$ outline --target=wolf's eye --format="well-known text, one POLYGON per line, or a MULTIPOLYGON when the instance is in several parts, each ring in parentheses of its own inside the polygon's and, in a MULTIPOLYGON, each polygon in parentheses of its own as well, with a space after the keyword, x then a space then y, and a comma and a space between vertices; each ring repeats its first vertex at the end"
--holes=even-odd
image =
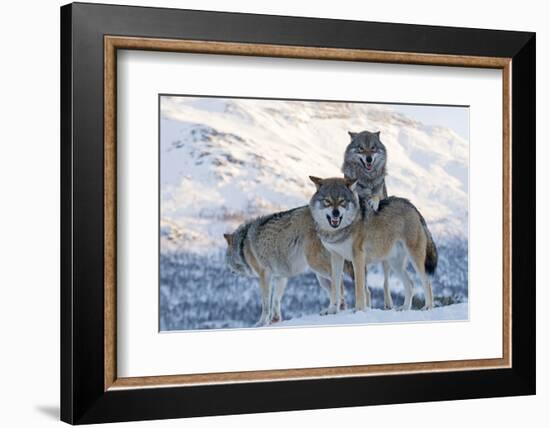
POLYGON ((323 200, 323 204, 325 207, 329 207, 331 205, 331 201, 327 199, 325 199, 323 200))
POLYGON ((347 203, 346 201, 342 199, 341 201, 340 199, 338 205, 343 208, 346 208, 347 207, 347 203))
POLYGON ((361 147, 357 149, 357 152, 361 154, 363 154, 365 151, 365 149, 361 147))

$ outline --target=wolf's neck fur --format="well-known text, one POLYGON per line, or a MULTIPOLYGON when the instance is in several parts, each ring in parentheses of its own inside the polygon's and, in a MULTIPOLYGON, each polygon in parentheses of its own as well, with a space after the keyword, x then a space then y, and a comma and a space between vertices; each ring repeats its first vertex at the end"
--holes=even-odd
POLYGON ((358 193, 362 196, 371 196, 380 193, 385 183, 386 169, 386 162, 378 168, 368 172, 362 165, 350 160, 346 160, 343 166, 342 170, 346 178, 357 179, 358 193))
POLYGON ((384 182, 386 174, 385 166, 382 171, 378 171, 371 175, 371 174, 364 172, 358 173, 358 178, 359 184, 365 185, 369 184, 372 188, 379 186, 384 182))
POLYGON ((315 224, 316 231, 318 235, 322 242, 329 244, 338 244, 343 242, 347 240, 352 234, 353 228, 362 216, 359 209, 353 220, 350 224, 343 228, 333 231, 320 228, 317 222, 315 224))

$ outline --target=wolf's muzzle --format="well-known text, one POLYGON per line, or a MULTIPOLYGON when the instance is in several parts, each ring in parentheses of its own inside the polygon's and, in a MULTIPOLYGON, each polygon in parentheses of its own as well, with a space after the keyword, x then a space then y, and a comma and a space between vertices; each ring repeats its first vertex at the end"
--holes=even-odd
POLYGON ((331 216, 327 214, 326 216, 330 226, 333 228, 335 228, 339 227, 340 224, 342 219, 342 214, 341 216, 338 210, 333 210, 333 216, 331 216), (338 215, 334 216, 335 211, 338 215))

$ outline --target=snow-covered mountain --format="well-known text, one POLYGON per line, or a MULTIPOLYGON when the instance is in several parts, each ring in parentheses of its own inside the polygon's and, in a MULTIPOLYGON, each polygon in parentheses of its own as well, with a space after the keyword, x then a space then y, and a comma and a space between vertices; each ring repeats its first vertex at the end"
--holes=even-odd
POLYGON ((253 217, 306 204, 314 191, 309 175, 325 177, 342 175, 340 169, 345 148, 349 142, 348 130, 356 132, 365 129, 381 132, 381 139, 388 150, 388 168, 387 185, 389 194, 409 198, 424 215, 436 240, 445 241, 452 238, 467 239, 468 215, 468 142, 448 128, 427 126, 391 109, 391 105, 345 103, 179 97, 162 97, 160 133, 161 201, 161 247, 163 251, 180 249, 201 254, 224 247, 223 233, 234 230, 240 223, 253 217))

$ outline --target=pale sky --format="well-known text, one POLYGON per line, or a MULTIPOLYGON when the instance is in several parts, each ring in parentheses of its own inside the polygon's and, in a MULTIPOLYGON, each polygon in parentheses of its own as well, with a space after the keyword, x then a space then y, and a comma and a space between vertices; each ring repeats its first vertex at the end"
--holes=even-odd
POLYGON ((440 126, 447 127, 451 129, 465 140, 469 141, 469 108, 465 107, 426 105, 413 105, 391 104, 388 107, 411 118, 419 121, 426 125, 433 126, 440 126))

